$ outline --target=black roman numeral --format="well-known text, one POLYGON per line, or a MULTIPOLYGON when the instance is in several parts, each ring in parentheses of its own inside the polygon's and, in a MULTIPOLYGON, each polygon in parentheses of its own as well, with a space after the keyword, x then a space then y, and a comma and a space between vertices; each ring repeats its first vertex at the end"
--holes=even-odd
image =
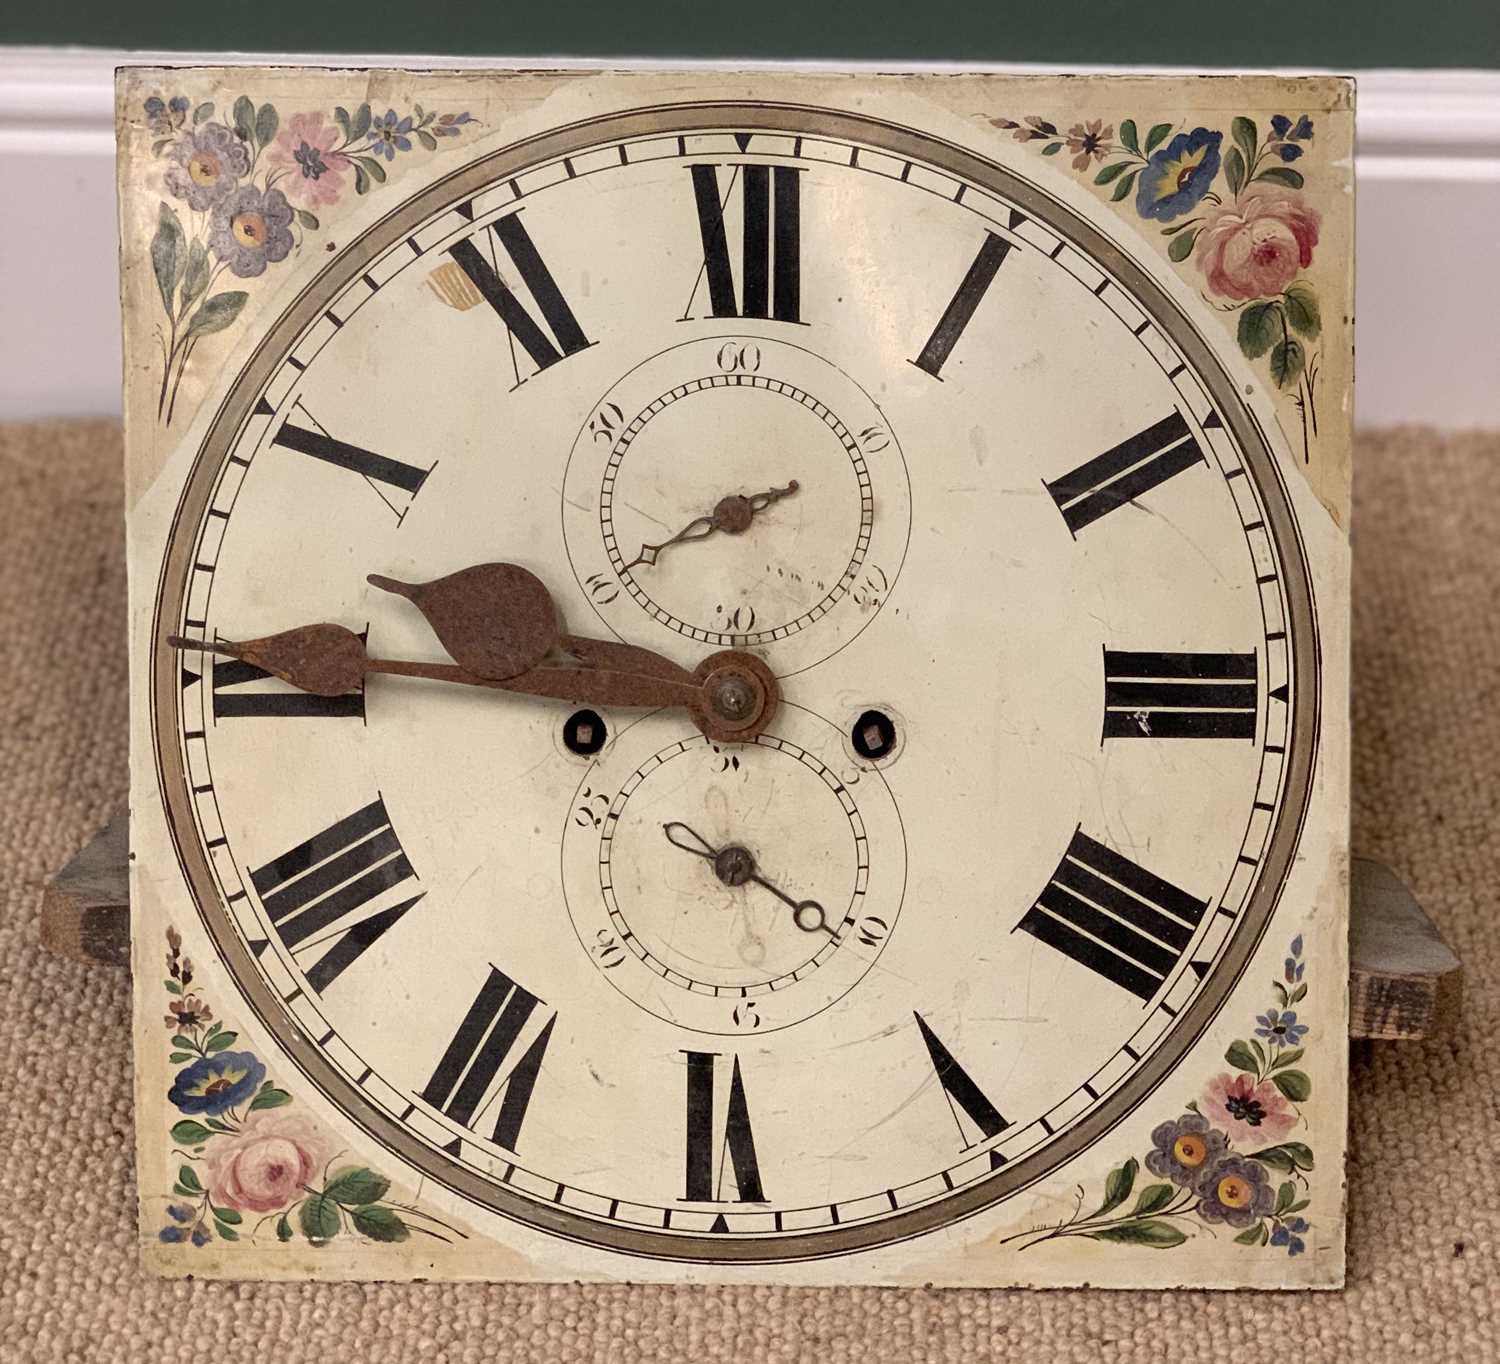
MULTIPOLYGON (((382 799, 378 799, 250 873, 253 885, 280 939, 289 951, 322 946, 329 941, 316 935, 375 903, 386 891, 416 876, 389 821, 382 799)), ((311 986, 321 993, 406 914, 424 896, 420 893, 397 904, 390 905, 346 927, 304 972, 311 986)))
MULTIPOLYGON (((969 1141, 963 1124, 958 1115, 960 1109, 979 1132, 981 1141, 997 1137, 1010 1125, 918 1013, 913 1014, 947 1100, 964 1149, 980 1143, 969 1141)), ((997 1157, 991 1164, 997 1165, 1004 1162, 997 1157)))
POLYGON ((1257 709, 1257 661, 1254 652, 1244 654, 1139 652, 1104 650, 1105 693, 1104 738, 1174 738, 1255 739, 1257 709))
MULTIPOLYGON (((721 1196, 725 1172, 731 1172, 736 1191, 735 1202, 765 1202, 738 1055, 732 1057, 724 1135, 716 1156, 714 1136, 716 1114, 715 1075, 719 1053, 684 1052, 686 1059, 686 1161, 685 1200, 704 1202, 722 1201, 721 1196)), ((723 1230, 723 1225, 716 1224, 714 1230, 723 1230)))
MULTIPOLYGON (((488 976, 419 1097, 461 1125, 472 1128, 475 1119, 494 1096, 490 1093, 541 1000, 492 965, 488 976)), ((492 1135, 493 1142, 514 1151, 557 1016, 554 1011, 505 1075, 499 1090, 500 1102, 492 1135)))
MULTIPOLYGON (((509 257, 552 335, 547 334, 471 238, 450 246, 449 252, 505 325, 512 339, 522 345, 539 372, 592 345, 536 248, 518 212, 491 222, 490 229, 509 257)), ((523 382, 517 369, 517 383, 523 382)))
POLYGON ((1196 464, 1206 462, 1197 441, 1180 413, 1175 412, 1046 486, 1057 505, 1072 534, 1196 464))
POLYGON ((296 424, 289 419, 282 424, 272 443, 358 474, 373 482, 380 483, 414 496, 420 489, 430 470, 416 467, 335 439, 320 429, 316 430, 296 424))
POLYGON ((1012 247, 1012 243, 988 231, 985 240, 969 269, 914 364, 935 378, 941 378, 940 371, 970 321, 1012 247))
POLYGON ((267 690, 236 691, 232 689, 270 679, 272 675, 242 660, 215 657, 212 670, 212 706, 215 719, 252 716, 265 717, 364 718, 364 693, 325 697, 290 689, 275 680, 267 690))
POLYGON ((700 282, 706 277, 712 316, 770 319, 800 323, 800 170, 792 167, 745 164, 733 168, 728 195, 720 199, 717 165, 700 164, 689 166, 704 256, 683 320, 690 318, 700 282), (724 212, 737 180, 741 187, 743 222, 740 297, 737 301, 724 212))
POLYGON ((1208 905, 1091 838, 1077 831, 1052 878, 1017 927, 1144 1000, 1149 1000, 1164 983, 1190 941, 1208 905))

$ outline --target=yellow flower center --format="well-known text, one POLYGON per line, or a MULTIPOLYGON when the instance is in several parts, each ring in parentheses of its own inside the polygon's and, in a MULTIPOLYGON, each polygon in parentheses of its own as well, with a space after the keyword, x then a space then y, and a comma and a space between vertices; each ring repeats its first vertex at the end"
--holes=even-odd
POLYGON ((1206 1142, 1200 1136, 1193 1134, 1182 1134, 1173 1145, 1173 1154, 1178 1163, 1189 1168, 1195 1168, 1203 1164, 1208 1154, 1206 1142))
POLYGON ((263 245, 267 236, 265 220, 259 213, 247 211, 235 216, 231 222, 231 230, 236 241, 242 246, 251 247, 263 245))
POLYGON ((1217 1189, 1218 1200, 1227 1207, 1238 1209, 1248 1207, 1253 1200, 1253 1192, 1249 1182, 1237 1176, 1228 1176, 1219 1182, 1217 1189))
POLYGON ((222 177, 222 167, 220 161, 209 153, 199 152, 192 157, 188 164, 188 173, 193 182, 200 186, 212 186, 222 177))

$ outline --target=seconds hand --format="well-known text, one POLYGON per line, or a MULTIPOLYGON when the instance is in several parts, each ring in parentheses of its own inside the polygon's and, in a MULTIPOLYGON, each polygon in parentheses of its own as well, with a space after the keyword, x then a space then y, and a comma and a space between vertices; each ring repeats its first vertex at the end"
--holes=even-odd
POLYGON ((662 825, 666 839, 676 847, 710 861, 718 878, 727 885, 736 886, 750 881, 760 885, 792 909, 794 924, 804 932, 824 931, 836 937, 836 931, 828 926, 826 913, 821 904, 813 899, 797 901, 760 875, 753 854, 741 845, 732 844, 717 850, 686 824, 675 821, 662 825), (684 842, 675 831, 687 836, 692 842, 684 842))
POLYGON ((742 494, 732 494, 719 499, 710 515, 697 517, 670 539, 656 544, 643 544, 636 558, 624 565, 623 572, 641 564, 654 565, 663 550, 673 545, 706 538, 719 531, 738 535, 746 530, 756 514, 780 499, 798 492, 800 485, 794 478, 784 487, 771 489, 748 497, 742 494))

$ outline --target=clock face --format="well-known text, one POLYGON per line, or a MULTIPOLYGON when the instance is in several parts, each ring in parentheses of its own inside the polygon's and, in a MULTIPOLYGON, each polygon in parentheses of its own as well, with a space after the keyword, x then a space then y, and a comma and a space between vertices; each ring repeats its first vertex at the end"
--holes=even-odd
POLYGON ((1239 976, 1275 904, 1306 806, 1316 725, 1316 630, 1298 533, 1266 439, 1211 345, 1108 232, 1011 171, 913 131, 831 110, 692 104, 576 124, 483 158, 412 198, 327 262, 235 377, 185 487, 160 583, 153 696, 159 769, 180 860, 220 954, 263 1024, 328 1099, 405 1162, 474 1205, 557 1234, 638 1255, 747 1262, 836 1254, 910 1237, 996 1203, 1088 1147, 1146 1098, 1205 1028, 1239 976), (443 651, 413 606, 366 585, 369 572, 417 582, 503 559, 544 581, 572 635, 644 646, 689 669, 726 647, 755 653, 779 678, 781 705, 751 742, 710 740, 683 710, 588 706, 387 675, 332 699, 298 691, 235 659, 172 649, 168 634, 246 639, 325 620, 362 632, 374 657, 440 661, 443 651))

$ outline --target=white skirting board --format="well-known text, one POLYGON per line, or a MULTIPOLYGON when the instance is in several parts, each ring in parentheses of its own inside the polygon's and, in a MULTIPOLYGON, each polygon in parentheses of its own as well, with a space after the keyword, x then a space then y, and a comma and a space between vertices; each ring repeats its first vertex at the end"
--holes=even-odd
MULTIPOLYGON (((1357 71, 1357 274, 1358 420, 1364 427, 1416 421, 1446 428, 1500 427, 1500 273, 1493 260, 1500 243, 1500 71, 1357 71)), ((0 183, 11 209, 0 248, 0 420, 118 413, 120 371, 113 152, 113 68, 120 63, 193 64, 215 61, 476 67, 519 65, 636 66, 645 63, 337 55, 136 53, 99 49, 0 48, 0 183)), ((1063 68, 1006 65, 995 70, 1044 72, 1063 68)))

